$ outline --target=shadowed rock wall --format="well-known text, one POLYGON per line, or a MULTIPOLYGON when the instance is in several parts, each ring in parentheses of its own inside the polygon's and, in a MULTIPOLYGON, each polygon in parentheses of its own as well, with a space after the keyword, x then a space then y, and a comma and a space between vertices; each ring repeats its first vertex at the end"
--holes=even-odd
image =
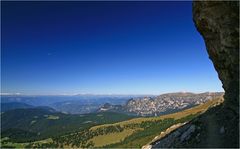
POLYGON ((221 81, 222 81, 225 92, 225 99, 224 106, 233 109, 238 114, 239 100, 239 1, 224 2, 202 1, 193 1, 193 18, 195 25, 202 36, 203 36, 209 56, 212 61, 221 81))

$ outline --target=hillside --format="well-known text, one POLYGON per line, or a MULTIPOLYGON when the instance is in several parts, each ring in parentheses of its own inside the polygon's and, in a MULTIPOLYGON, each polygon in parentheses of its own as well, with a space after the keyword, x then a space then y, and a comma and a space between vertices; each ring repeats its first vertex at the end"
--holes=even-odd
POLYGON ((226 148, 232 148, 238 144, 238 136, 234 133, 239 131, 238 125, 233 125, 237 120, 233 115, 235 114, 230 112, 224 108, 222 104, 217 106, 210 109, 201 115, 197 117, 187 124, 175 129, 163 136, 159 135, 160 136, 153 140, 149 144, 144 147, 147 148, 184 148, 206 148, 204 147, 213 148, 217 147, 226 148), (229 121, 224 121, 225 119, 229 119, 229 121), (228 118, 231 117, 231 119, 228 118))
POLYGON ((175 124, 181 124, 190 121, 197 116, 205 112, 209 108, 214 106, 222 102, 221 98, 211 100, 205 103, 195 107, 179 112, 158 117, 141 118, 137 118, 112 124, 106 124, 102 125, 94 126, 89 129, 85 129, 77 132, 62 136, 58 137, 52 137, 50 142, 46 143, 34 143, 28 144, 28 147, 116 147, 120 148, 125 147, 136 147, 140 148, 144 145, 150 142, 153 138, 157 136, 163 131, 175 124))
POLYGON ((110 112, 95 113, 78 115, 65 114, 57 112, 53 112, 52 110, 46 108, 17 109, 5 112, 1 114, 1 138, 7 137, 14 142, 26 142, 44 139, 69 133, 82 130, 89 127, 101 124, 119 122, 119 121, 128 120, 134 117, 128 115, 110 112))

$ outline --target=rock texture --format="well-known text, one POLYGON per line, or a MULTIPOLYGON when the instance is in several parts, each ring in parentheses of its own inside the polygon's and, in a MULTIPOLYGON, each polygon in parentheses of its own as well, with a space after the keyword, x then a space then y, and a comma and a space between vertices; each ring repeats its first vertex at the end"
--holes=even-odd
POLYGON ((214 66, 218 73, 219 77, 223 84, 223 87, 225 91, 225 106, 232 109, 238 113, 239 101, 239 1, 215 1, 193 1, 193 19, 198 31, 200 32, 204 39, 208 53, 210 58, 213 62, 214 66))
POLYGON ((165 148, 180 147, 177 145, 183 142, 188 140, 191 136, 191 134, 195 132, 196 127, 195 125, 187 124, 185 125, 184 126, 180 128, 182 129, 177 129, 177 130, 170 134, 166 137, 159 141, 158 141, 151 143, 151 147, 154 148, 165 148))

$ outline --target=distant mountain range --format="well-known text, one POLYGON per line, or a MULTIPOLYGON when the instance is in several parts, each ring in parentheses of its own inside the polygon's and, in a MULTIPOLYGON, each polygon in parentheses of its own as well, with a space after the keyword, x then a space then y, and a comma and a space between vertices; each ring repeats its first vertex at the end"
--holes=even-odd
POLYGON ((62 101, 64 102, 59 102, 51 104, 50 106, 57 110, 58 111, 59 111, 63 113, 76 114, 83 114, 96 112, 97 108, 98 110, 99 108, 102 104, 97 103, 93 104, 92 102, 92 104, 84 103, 84 104, 78 101, 62 101))
POLYGON ((33 108, 33 106, 25 103, 17 102, 13 102, 9 103, 1 103, 1 112, 3 112, 15 109, 20 109, 33 108))
POLYGON ((15 107, 13 110, 17 108, 16 104, 24 106, 28 105, 33 107, 34 106, 48 106, 60 112, 72 114, 80 114, 96 112, 104 103, 110 103, 115 105, 117 104, 121 105, 126 103, 130 98, 140 97, 144 97, 141 95, 97 95, 85 94, 87 95, 82 95, 66 96, 62 95, 54 96, 40 96, 18 95, 1 95, 1 101, 2 109, 7 108, 10 106, 15 107))
POLYGON ((214 92, 210 93, 210 92, 198 94, 190 93, 181 92, 177 93, 173 93, 163 94, 159 96, 153 97, 135 98, 129 99, 125 105, 114 105, 107 103, 100 107, 98 111, 108 111, 124 113, 132 114, 142 116, 157 116, 161 115, 175 112, 192 107, 197 105, 202 104, 217 97, 223 96, 224 92, 214 92))
POLYGON ((146 116, 156 116, 175 112, 192 107, 193 106, 201 104, 216 97, 222 96, 225 93, 219 92, 209 92, 205 93, 197 94, 186 92, 179 92, 177 93, 172 93, 164 94, 157 96, 145 96, 111 95, 86 95, 64 96, 34 96, 12 95, 8 95, 2 96, 1 102, 1 111, 3 112, 7 110, 22 108, 41 107, 50 107, 55 110, 59 112, 73 114, 82 114, 99 112, 108 111, 122 113, 131 115, 146 116))
POLYGON ((21 102, 32 105, 37 106, 43 106, 41 105, 47 106, 51 104, 59 102, 72 101, 77 101, 82 104, 103 104, 107 102, 109 102, 115 104, 121 104, 125 103, 125 101, 131 98, 142 97, 144 97, 144 95, 89 95, 91 94, 83 95, 17 95, 13 94, 15 95, 1 95, 1 103, 14 102, 21 102))

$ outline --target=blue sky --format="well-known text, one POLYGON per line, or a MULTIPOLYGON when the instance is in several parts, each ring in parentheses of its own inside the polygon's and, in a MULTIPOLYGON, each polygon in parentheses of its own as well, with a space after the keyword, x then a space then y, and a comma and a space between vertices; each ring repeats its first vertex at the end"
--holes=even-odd
POLYGON ((105 94, 159 94, 168 92, 189 91, 194 92, 217 91, 223 91, 221 83, 218 78, 212 63, 208 57, 203 40, 193 24, 191 2, 2 2, 2 28, 1 61, 1 93, 8 93, 37 94, 71 94, 82 93, 105 94))

